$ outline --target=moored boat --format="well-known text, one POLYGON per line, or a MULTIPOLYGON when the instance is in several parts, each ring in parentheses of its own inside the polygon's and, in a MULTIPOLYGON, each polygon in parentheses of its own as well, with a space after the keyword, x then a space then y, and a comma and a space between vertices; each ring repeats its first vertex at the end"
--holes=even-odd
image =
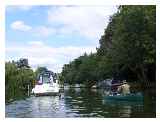
POLYGON ((40 74, 39 74, 37 82, 35 86, 32 90, 32 93, 36 96, 49 96, 58 95, 59 93, 59 88, 58 81, 56 75, 56 74, 51 71, 46 71, 44 72, 40 74))

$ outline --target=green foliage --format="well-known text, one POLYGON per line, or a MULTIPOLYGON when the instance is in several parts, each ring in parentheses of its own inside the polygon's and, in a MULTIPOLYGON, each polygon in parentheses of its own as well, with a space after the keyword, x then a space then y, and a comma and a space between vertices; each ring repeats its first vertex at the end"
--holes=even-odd
POLYGON ((35 78, 35 75, 32 69, 26 68, 24 67, 18 68, 16 62, 6 62, 5 65, 5 96, 6 102, 10 102, 8 101, 13 100, 25 97, 27 94, 27 87, 29 84, 32 88, 33 87, 32 82, 35 78))
POLYGON ((87 84, 88 87, 88 82, 90 82, 94 84, 95 82, 93 81, 97 80, 97 76, 95 75, 97 62, 98 60, 96 54, 89 54, 91 55, 83 54, 85 55, 81 56, 68 64, 64 65, 62 73, 62 77, 61 79, 65 81, 67 83, 71 84, 75 84, 75 83, 79 84, 84 83, 82 84, 87 84))
MULTIPOLYGON (((156 34, 156 25, 155 21, 156 15, 156 10, 155 6, 120 6, 119 8, 119 12, 118 12, 113 16, 111 21, 112 21, 110 25, 112 25, 112 31, 108 31, 108 27, 107 30, 106 28, 105 35, 107 35, 107 33, 112 33, 112 37, 108 39, 108 36, 105 36, 101 39, 101 44, 109 42, 111 42, 111 45, 102 46, 102 47, 99 52, 103 52, 104 51, 108 58, 111 59, 113 65, 118 71, 119 72, 126 69, 130 69, 132 72, 136 74, 138 78, 141 82, 145 82, 148 80, 147 76, 149 71, 148 70, 148 65, 152 64, 154 68, 155 63, 156 45, 156 38, 155 40, 156 34)), ((153 70, 150 75, 154 75, 153 70)))
POLYGON ((35 72, 36 78, 39 76, 37 75, 43 72, 49 70, 45 67, 38 67, 35 72))

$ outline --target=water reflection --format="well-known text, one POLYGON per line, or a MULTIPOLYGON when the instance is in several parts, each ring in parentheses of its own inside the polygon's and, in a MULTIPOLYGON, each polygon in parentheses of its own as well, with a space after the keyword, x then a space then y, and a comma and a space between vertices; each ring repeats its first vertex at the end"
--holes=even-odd
POLYGON ((61 94, 61 97, 57 96, 47 97, 49 96, 43 97, 32 97, 28 98, 25 100, 16 101, 8 105, 6 105, 6 117, 54 117, 52 118, 59 117, 155 117, 155 104, 154 100, 146 95, 145 94, 149 94, 150 93, 145 93, 144 96, 145 97, 144 102, 140 102, 110 101, 106 101, 104 98, 101 90, 97 90, 77 89, 66 89, 68 90, 64 90, 61 94))
POLYGON ((71 90, 65 91, 65 96, 71 96, 69 97, 65 97, 65 102, 67 109, 69 109, 73 112, 78 114, 81 117, 96 117, 96 116, 99 112, 103 112, 104 111, 100 109, 103 108, 100 106, 104 106, 102 104, 102 95, 100 93, 91 91, 89 90, 83 89, 79 91, 78 91, 74 89, 69 89, 71 90), (97 111, 97 110, 101 110, 102 111, 97 111))
POLYGON ((59 98, 60 97, 55 96, 57 97, 39 97, 34 100, 32 100, 31 106, 33 110, 31 114, 32 114, 33 118, 34 116, 37 117, 35 116, 40 115, 40 117, 48 117, 46 116, 50 117, 50 115, 55 114, 56 111, 60 109, 59 98))
POLYGON ((104 100, 103 102, 106 106, 107 104, 107 109, 109 112, 109 114, 112 114, 110 116, 116 117, 118 113, 119 117, 135 117, 137 116, 133 116, 132 113, 136 112, 134 113, 138 114, 143 112, 143 102, 137 102, 121 101, 110 101, 104 100))

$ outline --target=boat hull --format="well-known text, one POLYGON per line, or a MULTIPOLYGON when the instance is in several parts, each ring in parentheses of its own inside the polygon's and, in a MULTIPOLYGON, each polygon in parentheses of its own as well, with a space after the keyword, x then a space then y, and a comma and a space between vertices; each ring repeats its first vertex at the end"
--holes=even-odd
POLYGON ((36 85, 35 88, 32 89, 32 91, 33 95, 38 96, 52 96, 60 94, 59 93, 59 86, 58 85, 44 84, 42 85, 36 85))

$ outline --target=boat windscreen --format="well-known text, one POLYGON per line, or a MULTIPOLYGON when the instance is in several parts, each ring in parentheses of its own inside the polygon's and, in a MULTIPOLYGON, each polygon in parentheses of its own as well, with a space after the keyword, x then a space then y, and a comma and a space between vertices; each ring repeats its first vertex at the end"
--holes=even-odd
POLYGON ((52 75, 46 74, 44 74, 43 77, 43 83, 49 83, 53 82, 53 80, 52 75))
POLYGON ((43 83, 50 83, 50 81, 49 77, 44 76, 43 79, 43 83))

